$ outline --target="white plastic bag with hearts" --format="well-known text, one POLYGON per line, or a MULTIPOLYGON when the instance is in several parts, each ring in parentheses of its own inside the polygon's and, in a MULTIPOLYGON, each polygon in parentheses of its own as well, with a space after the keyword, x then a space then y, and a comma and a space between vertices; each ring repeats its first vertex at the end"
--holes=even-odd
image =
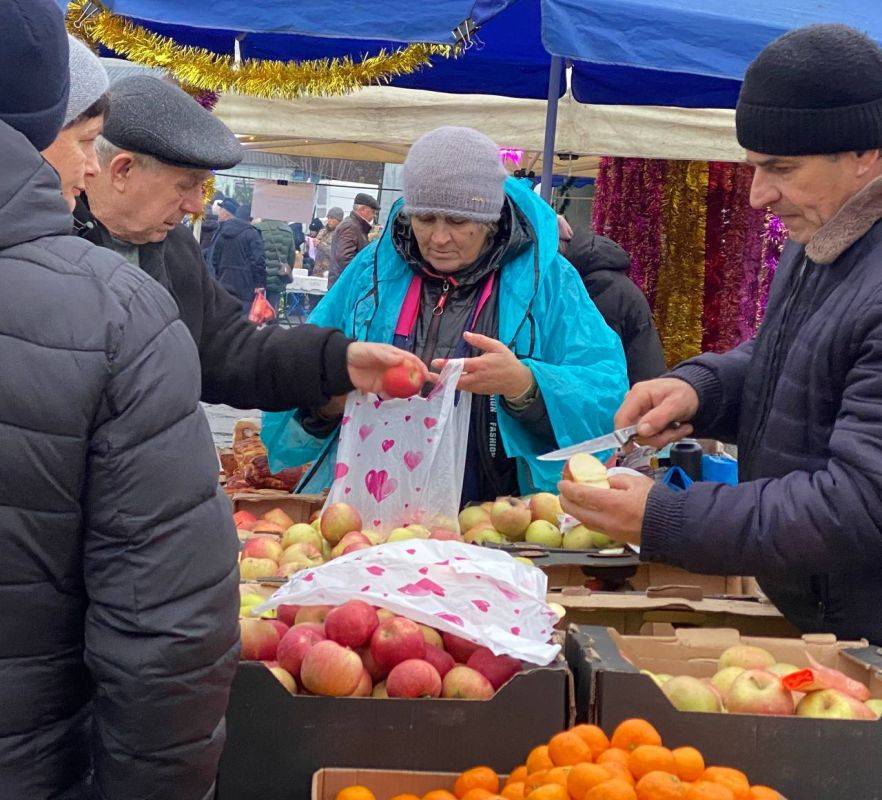
POLYGON ((325 507, 342 501, 351 505, 361 514, 363 528, 387 532, 410 523, 457 531, 471 407, 471 393, 456 391, 456 385, 463 369, 463 360, 448 361, 429 397, 382 400, 375 394, 349 394, 342 420, 333 483, 325 507))
POLYGON ((558 615, 546 604, 547 579, 541 570, 519 562, 505 552, 459 542, 415 539, 375 546, 339 557, 321 566, 296 572, 258 611, 282 604, 303 605, 338 605, 352 599, 358 599, 487 647, 497 655, 506 654, 533 664, 546 665, 556 657, 561 647, 550 642, 558 615))

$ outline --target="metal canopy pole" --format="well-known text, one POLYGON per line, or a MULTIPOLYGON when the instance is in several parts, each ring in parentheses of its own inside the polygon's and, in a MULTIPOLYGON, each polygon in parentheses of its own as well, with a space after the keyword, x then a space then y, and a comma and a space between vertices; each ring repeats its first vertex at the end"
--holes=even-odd
POLYGON ((562 58, 558 56, 552 56, 551 60, 543 156, 543 167, 541 179, 541 197, 548 202, 551 203, 554 165, 554 150, 562 69, 562 58))

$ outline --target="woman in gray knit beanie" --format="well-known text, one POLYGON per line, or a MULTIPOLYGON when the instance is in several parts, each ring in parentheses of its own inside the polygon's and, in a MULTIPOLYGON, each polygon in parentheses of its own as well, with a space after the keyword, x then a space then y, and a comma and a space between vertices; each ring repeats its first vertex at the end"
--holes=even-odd
MULTIPOLYGON (((613 413, 628 387, 621 345, 589 299, 575 270, 558 252, 557 216, 524 182, 509 178, 501 163, 498 146, 478 130, 459 127, 442 127, 423 136, 411 148, 403 170, 403 200, 396 204, 381 238, 359 253, 309 319, 313 323, 339 327, 356 338, 390 342, 419 356, 431 368, 440 369, 448 358, 465 358, 465 371, 458 386, 473 394, 462 502, 482 501, 539 490, 555 490, 561 466, 538 461, 537 456, 559 446, 611 431, 613 413)), ((317 484, 329 449, 315 451, 319 441, 333 435, 342 410, 331 404, 309 417, 292 419, 286 432, 287 452, 272 455, 292 463, 316 462, 317 484)))
POLYGON ((85 177, 97 174, 99 167, 95 151, 95 140, 103 129, 104 119, 109 108, 107 93, 109 84, 107 72, 96 55, 76 38, 69 36, 69 55, 70 89, 63 129, 52 144, 43 151, 43 155, 59 174, 62 192, 72 211, 75 206, 76 199, 85 189, 85 177))

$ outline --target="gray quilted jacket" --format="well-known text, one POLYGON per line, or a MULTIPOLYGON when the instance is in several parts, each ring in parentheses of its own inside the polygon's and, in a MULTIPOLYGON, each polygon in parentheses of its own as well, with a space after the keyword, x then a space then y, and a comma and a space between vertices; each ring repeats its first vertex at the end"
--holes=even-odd
POLYGON ((0 607, 0 799, 201 800, 211 794, 224 737, 224 715, 238 651, 236 541, 227 501, 217 491, 217 461, 200 403, 199 364, 195 345, 166 290, 115 254, 68 235, 73 221, 60 194, 57 175, 21 135, 0 122, 0 149, 5 157, 0 182, 0 607))

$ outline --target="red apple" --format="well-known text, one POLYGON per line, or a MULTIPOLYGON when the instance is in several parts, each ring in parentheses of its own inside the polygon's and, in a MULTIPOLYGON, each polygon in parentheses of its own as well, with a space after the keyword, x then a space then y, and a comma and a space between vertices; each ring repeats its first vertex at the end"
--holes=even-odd
POLYGON ((795 709, 791 692, 785 688, 779 677, 763 670, 753 669, 743 672, 735 678, 725 696, 725 708, 731 713, 738 713, 772 715, 794 715, 795 709))
POLYGON ((237 528, 245 528, 246 525, 253 525, 258 519, 256 515, 247 510, 239 510, 232 515, 237 528))
POLYGON ((278 562, 282 556, 283 550, 279 541, 276 537, 261 535, 252 535, 244 544, 241 553, 241 558, 246 558, 269 559, 278 562))
POLYGON ((523 541, 526 531, 532 520, 532 516, 529 506, 519 498, 507 497, 501 497, 494 503, 491 514, 491 522, 496 531, 502 534, 510 541, 523 541))
POLYGON ((425 660, 409 659, 398 664, 391 670, 386 682, 386 687, 389 697, 415 698, 420 697, 439 697, 442 689, 442 680, 437 670, 425 660))
POLYGON ((520 661, 510 656, 504 655, 495 655, 487 648, 481 647, 470 656, 467 662, 467 666, 481 673, 491 684, 495 691, 523 669, 520 661))
POLYGON ((373 682, 370 675, 366 669, 363 669, 361 678, 355 691, 349 696, 358 697, 369 697, 372 695, 373 687, 373 682))
POLYGON ((294 626, 296 619, 296 615, 300 608, 298 605, 280 604, 277 608, 277 618, 289 626, 294 626))
POLYGON ((383 681, 388 673, 388 670, 381 669, 374 660, 368 645, 357 650, 360 657, 365 668, 368 672, 374 682, 383 681))
POLYGON ((467 666, 458 665, 451 669, 443 679, 442 696, 446 698, 483 700, 491 698, 494 694, 493 686, 483 675, 467 666))
POLYGON ((357 599, 349 601, 338 607, 331 610, 325 619, 324 624, 326 637, 342 645, 353 648, 360 647, 368 643, 380 623, 375 609, 367 603, 357 599))
POLYGON ((276 660, 276 653, 280 638, 277 630, 267 619, 240 619, 241 650, 240 659, 244 661, 268 661, 276 660))
POLYGON ((318 606, 301 606, 296 615, 295 620, 296 625, 308 622, 324 623, 325 619, 333 607, 329 605, 322 605, 318 606))
POLYGON ((405 363, 388 369, 384 372, 382 380, 382 392, 392 398, 409 398, 421 390, 423 382, 423 376, 420 371, 410 363, 405 363))
POLYGON ((410 659, 423 659, 426 651, 426 646, 420 626, 412 621, 403 617, 396 617, 381 622, 374 632, 370 644, 371 655, 378 668, 388 671, 401 662, 410 659))
POLYGON ((369 549, 373 546, 369 543, 356 542, 347 546, 343 551, 342 555, 348 555, 348 554, 366 549, 369 549))
POLYGON ((344 554, 345 549, 354 543, 362 543, 370 546, 371 543, 367 536, 361 531, 353 531, 344 535, 336 545, 331 549, 331 558, 336 558, 344 554))
POLYGON ((425 660, 433 666, 442 679, 454 667, 456 663, 451 655, 442 649, 431 644, 427 643, 426 648, 425 660))
POLYGON ((287 633, 291 626, 277 619, 268 619, 267 621, 277 630, 281 639, 287 633))
POLYGON ((350 505, 346 503, 335 503, 328 507, 321 516, 321 532, 325 539, 332 545, 336 545, 345 534, 355 531, 362 531, 362 522, 359 513, 350 505))
POLYGON ((307 690, 319 695, 340 697, 352 695, 356 691, 365 671, 360 658, 354 651, 329 640, 314 643, 307 651, 301 664, 300 681, 307 690))
POLYGON ((474 652, 478 650, 481 646, 465 639, 446 632, 442 632, 442 636, 444 644, 445 650, 452 655, 455 661, 459 663, 465 664, 474 652))
POLYGON ((279 665, 295 677, 299 679, 303 659, 310 648, 317 643, 324 640, 324 635, 304 625, 291 628, 282 638, 278 646, 276 659, 279 665))
POLYGON ((246 557, 241 560, 239 565, 240 577, 241 581, 256 580, 267 577, 272 577, 278 571, 278 565, 274 560, 262 558, 254 558, 246 557))

